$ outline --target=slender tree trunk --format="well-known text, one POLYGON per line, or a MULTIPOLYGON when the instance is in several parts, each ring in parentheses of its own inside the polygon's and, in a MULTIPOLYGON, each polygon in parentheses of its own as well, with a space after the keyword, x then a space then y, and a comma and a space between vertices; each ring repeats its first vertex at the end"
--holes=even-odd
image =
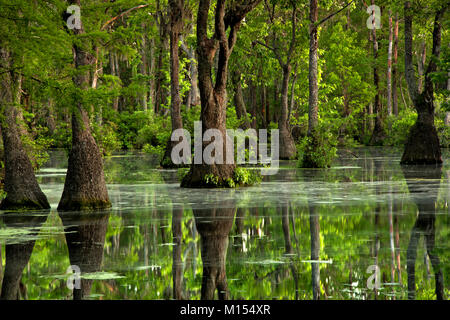
MULTIPOLYGON (((373 49, 374 62, 373 73, 374 85, 376 89, 376 92, 374 104, 374 111, 376 115, 374 129, 370 141, 370 145, 382 145, 384 138, 384 133, 382 119, 382 110, 380 98, 379 76, 377 64, 378 52, 378 44, 375 25, 375 14, 373 11, 373 27, 372 31, 373 49)), ((374 4, 374 0, 372 0, 372 5, 374 4)))
POLYGON ((397 85, 398 87, 397 80, 398 82, 397 76, 398 78, 397 72, 398 50, 398 26, 399 28, 398 14, 396 13, 395 21, 394 34, 393 60, 393 65, 392 78, 393 82, 392 87, 392 92, 393 112, 394 116, 398 116, 398 100, 397 85))
MULTIPOLYGON (((0 94, 0 108, 2 115, 0 119, 0 127, 2 135, 4 150, 4 163, 5 167, 4 190, 6 193, 6 198, 0 203, 0 209, 5 210, 34 209, 46 209, 50 208, 47 198, 41 190, 35 176, 34 169, 21 141, 21 129, 18 120, 19 111, 14 106, 19 103, 18 98, 19 92, 17 86, 20 81, 12 70, 11 72, 3 72, 0 76, 1 93, 0 94)), ((5 48, 0 48, 0 54, 1 64, 9 69, 13 69, 11 53, 5 48)))
POLYGON ((290 129, 288 116, 289 112, 289 101, 288 97, 291 68, 290 63, 283 65, 283 74, 281 98, 281 111, 278 123, 278 127, 280 131, 279 137, 280 139, 280 148, 279 155, 280 159, 291 159, 296 156, 296 149, 295 145, 290 129))
MULTIPOLYGON (((102 158, 98 147, 91 133, 89 117, 85 107, 79 102, 75 110, 72 115, 72 148, 69 153, 68 168, 63 193, 58 206, 58 210, 66 211, 77 210, 86 210, 107 208, 111 206, 106 186, 104 175, 102 158)), ((74 44, 73 49, 75 67, 79 70, 87 66, 91 66, 94 60, 88 49, 74 44)), ((90 76, 87 70, 76 75, 73 79, 75 85, 80 89, 85 90, 89 88, 90 84, 90 76)), ((84 34, 84 28, 74 30, 76 35, 84 34)), ((80 0, 72 0, 71 3, 80 6, 80 0)))
POLYGON ((239 71, 235 71, 232 78, 233 83, 235 91, 234 98, 236 112, 238 119, 243 119, 243 124, 242 122, 241 128, 244 130, 248 129, 251 127, 249 121, 242 90, 241 81, 241 74, 239 71))
MULTIPOLYGON (((171 113, 172 131, 183 128, 183 125, 181 115, 181 101, 179 79, 179 36, 183 28, 184 0, 169 0, 170 10, 170 61, 171 95, 171 113)), ((161 162, 161 166, 166 168, 171 167, 178 167, 172 161, 171 157, 172 149, 179 142, 168 140, 164 156, 161 162)))
POLYGON ((387 111, 388 115, 392 115, 392 62, 393 40, 393 30, 392 17, 392 13, 390 9, 389 11, 389 35, 388 56, 388 60, 387 81, 387 111))
POLYGON ((310 42, 309 53, 309 112, 308 131, 308 135, 311 136, 315 130, 318 124, 318 32, 316 24, 318 19, 318 0, 310 0, 310 17, 309 38, 310 42))
POLYGON ((417 122, 411 129, 409 135, 401 161, 401 164, 442 164, 442 160, 439 140, 434 123, 434 92, 431 74, 437 70, 436 60, 439 59, 441 42, 441 27, 440 20, 444 14, 445 8, 437 10, 435 18, 433 32, 433 43, 432 56, 435 58, 430 60, 425 75, 424 91, 419 93, 412 61, 412 15, 410 2, 408 0, 405 5, 405 74, 410 95, 418 114, 417 122))
POLYGON ((420 50, 417 52, 418 68, 417 67, 418 73, 418 92, 421 93, 423 92, 424 75, 425 71, 426 55, 426 44, 425 40, 423 40, 420 46, 420 50))

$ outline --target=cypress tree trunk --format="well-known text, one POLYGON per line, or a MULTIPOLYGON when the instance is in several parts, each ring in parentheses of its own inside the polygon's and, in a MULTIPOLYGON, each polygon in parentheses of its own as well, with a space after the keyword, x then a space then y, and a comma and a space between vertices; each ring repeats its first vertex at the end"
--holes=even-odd
MULTIPOLYGON (((260 1, 256 0, 249 4, 237 6, 231 6, 226 12, 225 7, 226 0, 217 1, 215 12, 215 32, 212 38, 208 38, 208 14, 210 6, 210 0, 200 0, 197 18, 197 41, 198 75, 201 103, 202 134, 209 129, 216 129, 221 133, 223 144, 223 164, 205 164, 203 160, 201 164, 193 164, 190 170, 181 183, 181 187, 202 187, 207 186, 203 178, 208 175, 212 175, 217 178, 216 186, 220 187, 227 186, 229 179, 233 180, 235 166, 234 162, 227 158, 227 151, 228 147, 226 131, 226 115, 227 93, 226 88, 228 72, 228 62, 236 41, 240 25, 246 14, 252 10, 260 1), (218 49, 218 64, 216 70, 215 85, 212 79, 212 66, 218 49), (230 27, 229 36, 225 33, 230 27)), ((210 143, 202 142, 202 154, 204 149, 210 143)))
MULTIPOLYGON (((0 119, 0 127, 2 134, 4 149, 4 162, 5 168, 4 189, 7 195, 0 205, 0 209, 5 210, 34 209, 48 209, 50 206, 45 195, 41 190, 36 179, 33 167, 21 141, 21 135, 19 125, 17 122, 18 111, 14 106, 20 101, 17 101, 18 95, 16 92, 17 81, 15 72, 3 72, 0 79, 1 83, 0 105, 2 116, 0 119)), ((12 68, 11 61, 11 53, 5 48, 0 48, 1 61, 2 65, 9 69, 12 68)))
MULTIPOLYGON (((375 21, 375 14, 373 14, 373 27, 372 31, 373 49, 374 60, 373 75, 374 85, 376 89, 376 92, 374 104, 374 111, 376 115, 374 128, 369 144, 372 145, 382 145, 384 138, 384 133, 382 119, 382 108, 380 99, 379 76, 377 64, 378 50, 378 43, 376 34, 375 21)), ((372 5, 374 4, 374 0, 372 0, 372 5)))
POLYGON ((442 160, 439 139, 434 123, 434 92, 433 85, 430 74, 438 69, 435 60, 439 59, 441 42, 441 30, 440 19, 442 18, 445 8, 437 10, 435 18, 433 33, 433 43, 432 56, 436 59, 431 59, 425 73, 425 80, 423 92, 419 93, 412 61, 412 15, 410 2, 405 2, 405 74, 411 98, 417 111, 418 115, 417 121, 410 131, 409 135, 401 161, 401 164, 442 164, 442 160))
POLYGON ((280 148, 279 155, 280 159, 288 160, 296 156, 296 149, 295 145, 289 126, 289 118, 288 120, 289 108, 288 96, 291 68, 290 62, 282 66, 283 72, 282 88, 281 97, 281 112, 278 123, 280 132, 279 136, 280 140, 280 148))
MULTIPOLYGON (((72 115, 72 148, 69 153, 68 168, 63 193, 57 209, 65 211, 76 210, 104 209, 111 206, 104 177, 102 157, 98 147, 91 133, 90 128, 89 116, 83 105, 79 102, 75 110, 72 115)), ((73 44, 74 62, 77 69, 92 65, 94 59, 87 49, 73 44)), ((79 72, 73 79, 75 85, 82 90, 89 88, 90 84, 90 79, 89 72, 79 72)), ((79 35, 84 33, 83 28, 74 30, 75 35, 79 35)), ((71 3, 80 6, 80 0, 72 0, 71 3)))
MULTIPOLYGON (((171 113, 172 131, 183 128, 181 113, 181 101, 179 83, 179 50, 178 46, 179 40, 179 35, 183 27, 183 22, 184 0, 169 0, 170 10, 170 67, 171 89, 171 113)), ((168 168, 178 167, 179 166, 172 163, 171 154, 173 148, 178 142, 174 142, 169 139, 166 148, 165 153, 161 162, 161 167, 168 168)))

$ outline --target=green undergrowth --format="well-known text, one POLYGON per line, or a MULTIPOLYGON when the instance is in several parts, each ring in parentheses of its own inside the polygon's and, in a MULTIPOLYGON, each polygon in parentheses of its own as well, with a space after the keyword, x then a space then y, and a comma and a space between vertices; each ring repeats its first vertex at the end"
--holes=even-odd
MULTIPOLYGON (((204 176, 202 182, 200 183, 201 187, 210 188, 231 188, 251 186, 257 184, 258 184, 262 181, 262 177, 259 170, 250 169, 239 167, 237 167, 233 174, 233 178, 224 179, 213 174, 208 174, 204 176)), ((186 176, 189 174, 190 170, 189 168, 179 168, 178 171, 178 176, 182 183, 186 176)))

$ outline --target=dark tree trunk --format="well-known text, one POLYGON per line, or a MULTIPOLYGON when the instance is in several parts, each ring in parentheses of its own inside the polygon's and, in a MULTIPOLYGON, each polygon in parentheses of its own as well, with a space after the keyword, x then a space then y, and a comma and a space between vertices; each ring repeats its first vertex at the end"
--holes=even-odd
MULTIPOLYGON (((79 102, 72 116, 72 148, 69 153, 68 168, 62 197, 58 206, 58 210, 64 211, 77 210, 86 210, 107 208, 111 206, 104 177, 102 157, 98 147, 91 133, 89 118, 86 107, 79 102)), ((93 57, 87 49, 74 44, 73 47, 74 60, 75 66, 78 70, 87 66, 91 66, 94 61, 93 57)), ((89 88, 90 84, 90 79, 89 72, 85 71, 74 76, 73 80, 75 85, 80 89, 85 90, 89 88)), ((73 30, 76 35, 84 34, 84 28, 73 30)), ((80 0, 72 0, 71 3, 80 6, 80 0)))
POLYGON ((288 116, 289 112, 289 101, 288 97, 291 68, 289 61, 288 63, 282 66, 283 70, 283 74, 281 98, 281 111, 278 123, 280 132, 279 136, 280 140, 280 147, 279 156, 281 160, 286 159, 286 160, 294 158, 296 155, 296 149, 295 145, 290 129, 288 116))
MULTIPOLYGON (((233 159, 227 159, 227 151, 228 147, 226 131, 226 113, 227 93, 226 89, 228 70, 228 62, 237 38, 237 33, 241 23, 247 13, 251 11, 261 0, 257 0, 249 4, 238 6, 232 6, 226 11, 225 0, 217 1, 215 12, 215 32, 213 38, 208 38, 208 14, 210 6, 210 0, 200 0, 197 18, 197 46, 199 87, 201 99, 201 110, 202 134, 209 129, 216 129, 220 131, 223 141, 223 164, 204 164, 203 159, 201 164, 193 164, 189 172, 184 178, 181 184, 182 187, 202 187, 206 185, 204 177, 211 174, 218 178, 217 186, 227 186, 229 179, 233 180, 235 165, 233 159), (218 66, 216 70, 215 85, 212 79, 212 65, 218 49, 218 66), (226 33, 228 28, 230 28, 228 38, 226 33)), ((208 142, 202 142, 202 153, 208 142)))
POLYGON ((226 255, 228 247, 229 238, 229 233, 233 224, 233 220, 236 210, 233 204, 229 203, 228 205, 222 208, 202 209, 194 209, 194 213, 197 229, 201 237, 201 255, 203 263, 203 270, 201 296, 201 300, 213 300, 217 288, 219 300, 228 300, 230 297, 227 283, 226 270, 226 255))
MULTIPOLYGON (((172 131, 183 128, 181 113, 181 102, 179 80, 179 36, 183 28, 184 0, 169 0, 170 12, 170 68, 171 90, 171 113, 172 131)), ((171 157, 172 148, 179 142, 174 142, 169 139, 166 148, 165 153, 161 162, 161 166, 165 168, 179 167, 173 163, 171 157)))
POLYGON ((235 91, 234 98, 236 112, 238 119, 243 119, 243 124, 242 122, 241 128, 244 130, 251 128, 249 120, 246 107, 243 95, 241 83, 241 74, 239 71, 235 71, 232 78, 233 83, 235 91))
MULTIPOLYGON (((23 271, 29 261, 35 244, 35 240, 20 243, 8 244, 5 245, 5 267, 2 284, 0 300, 14 300, 19 299, 20 293, 20 284, 23 271)), ((40 228, 47 218, 49 211, 44 215, 33 216, 27 215, 20 216, 15 215, 9 216, 6 213, 3 218, 3 221, 7 227, 14 228, 30 228, 37 230, 40 228)), ((29 235, 31 236, 35 236, 39 233, 36 231, 29 235)))
POLYGON ((408 286, 408 299, 416 299, 415 265, 419 240, 422 234, 425 239, 427 253, 430 259, 435 275, 435 291, 437 300, 444 300, 444 283, 442 267, 440 260, 435 251, 435 218, 436 220, 435 207, 440 185, 435 186, 435 181, 440 181, 442 172, 440 166, 423 169, 422 167, 403 167, 403 172, 406 179, 410 195, 418 207, 419 214, 412 230, 407 251, 407 264, 408 286), (429 185, 426 199, 423 198, 422 191, 425 185, 429 185), (417 184, 417 179, 420 179, 423 183, 417 184))
POLYGON ((310 17, 309 38, 310 42, 309 53, 309 100, 308 135, 312 136, 318 124, 318 32, 316 23, 318 19, 318 0, 310 0, 310 12, 309 19, 310 17))
MULTIPOLYGON (((109 213, 104 211, 100 211, 93 214, 79 213, 75 214, 67 213, 59 213, 64 227, 66 241, 68 249, 70 264, 80 267, 81 275, 88 273, 92 273, 100 271, 102 262, 106 231, 108 225, 109 213)), ((80 289, 73 288, 73 300, 79 300, 85 299, 90 293, 93 280, 81 278, 80 289)))
POLYGON ((387 111, 388 115, 392 115, 392 62, 393 40, 393 30, 392 17, 392 13, 390 9, 389 11, 389 35, 388 56, 388 60, 387 81, 387 111))
POLYGON ((409 2, 405 2, 405 73, 410 95, 418 114, 417 120, 415 124, 411 129, 409 135, 401 161, 401 164, 442 164, 442 160, 439 139, 434 123, 434 92, 431 74, 437 70, 437 66, 435 60, 439 59, 441 42, 441 27, 440 20, 442 17, 445 9, 438 10, 435 17, 433 33, 433 43, 432 56, 436 59, 431 59, 428 65, 425 75, 425 79, 424 90, 420 94, 416 83, 416 79, 412 62, 412 17, 411 6, 409 2))
MULTIPOLYGON (((34 209, 46 209, 50 208, 47 198, 41 190, 35 176, 34 169, 21 141, 21 133, 20 124, 17 124, 18 111, 14 106, 18 101, 17 81, 15 72, 3 72, 0 76, 1 86, 0 105, 2 116, 0 120, 0 127, 2 135, 4 150, 4 163, 5 167, 4 190, 6 193, 6 198, 0 203, 0 209, 5 210, 34 209)), ((10 52, 4 48, 0 48, 1 64, 7 68, 12 68, 10 52)))
POLYGON ((397 77, 398 77, 397 73, 398 51, 398 26, 399 28, 398 14, 396 14, 395 21, 394 34, 393 55, 393 61, 392 82, 393 80, 392 86, 392 90, 393 110, 393 114, 398 117, 398 100, 397 85, 398 87, 397 81, 398 81, 397 77))
MULTIPOLYGON (((385 137, 384 132, 382 118, 382 108, 380 98, 379 76, 377 64, 378 52, 378 43, 376 33, 375 22, 375 18, 373 18, 372 40, 373 42, 373 53, 374 59, 373 76, 374 84, 376 92, 374 103, 374 112, 376 116, 375 123, 372 135, 369 144, 372 145, 382 145, 385 137)), ((372 0, 372 5, 374 4, 374 0, 372 0)), ((375 17, 375 14, 372 15, 375 17)))

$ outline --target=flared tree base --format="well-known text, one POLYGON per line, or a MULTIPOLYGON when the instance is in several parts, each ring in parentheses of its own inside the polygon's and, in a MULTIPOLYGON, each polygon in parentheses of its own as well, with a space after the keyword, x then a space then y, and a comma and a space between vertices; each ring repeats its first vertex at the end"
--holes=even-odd
POLYGON ((57 209, 59 211, 94 211, 107 209, 111 208, 111 204, 110 201, 104 200, 77 200, 79 201, 74 200, 70 200, 68 201, 60 202, 57 209))
POLYGON ((39 199, 33 200, 29 199, 17 200, 12 200, 7 196, 0 204, 0 210, 16 211, 21 210, 37 210, 50 209, 50 205, 48 202, 46 197, 42 194, 43 195, 36 197, 39 199))
POLYGON ((411 129, 409 135, 401 161, 401 165, 439 165, 443 163, 442 159, 438 135, 435 127, 433 123, 417 122, 411 129))
POLYGON ((188 188, 227 188, 235 187, 234 178, 234 174, 236 166, 228 164, 216 165, 203 165, 193 165, 187 175, 182 179, 181 183, 181 187, 188 188))

